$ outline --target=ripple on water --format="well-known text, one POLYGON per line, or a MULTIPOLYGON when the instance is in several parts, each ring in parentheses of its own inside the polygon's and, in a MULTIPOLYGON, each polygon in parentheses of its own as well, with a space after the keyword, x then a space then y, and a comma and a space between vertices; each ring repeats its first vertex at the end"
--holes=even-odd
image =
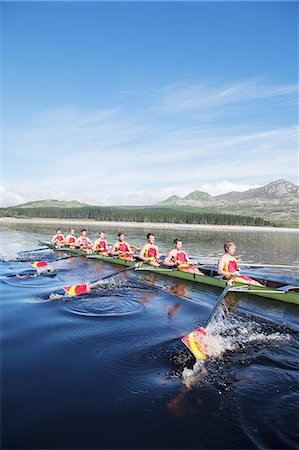
POLYGON ((53 276, 53 274, 50 275, 52 276, 42 276, 34 275, 22 277, 10 277, 0 280, 4 283, 15 287, 34 288, 45 288, 53 284, 53 278, 59 282, 59 278, 57 276, 53 276))
POLYGON ((144 309, 144 305, 138 301, 138 297, 132 293, 128 296, 128 292, 123 293, 120 291, 117 292, 112 290, 105 289, 105 291, 97 292, 87 297, 83 297, 67 300, 64 304, 65 310, 73 314, 88 317, 104 317, 121 316, 133 314, 137 314, 144 309))

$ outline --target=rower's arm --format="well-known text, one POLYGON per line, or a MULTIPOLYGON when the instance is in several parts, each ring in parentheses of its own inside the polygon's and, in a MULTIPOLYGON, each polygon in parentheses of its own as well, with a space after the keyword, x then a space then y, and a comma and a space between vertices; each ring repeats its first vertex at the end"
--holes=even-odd
POLYGON ((116 256, 121 252, 117 250, 116 249, 116 244, 118 243, 115 243, 112 248, 111 253, 112 255, 116 256))
POLYGON ((218 274, 221 275, 227 276, 231 276, 235 274, 239 275, 239 271, 232 272, 226 271, 224 270, 224 266, 226 262, 226 260, 224 256, 220 258, 218 263, 217 270, 218 274))
POLYGON ((144 261, 148 261, 148 259, 144 256, 146 248, 146 245, 144 245, 140 251, 139 254, 139 259, 140 259, 144 261))
POLYGON ((167 266, 174 267, 172 266, 176 266, 176 264, 173 260, 172 262, 172 254, 170 251, 164 260, 163 263, 163 264, 167 266))
POLYGON ((127 243, 126 242, 128 249, 126 253, 134 254, 134 253, 131 248, 129 244, 127 243))

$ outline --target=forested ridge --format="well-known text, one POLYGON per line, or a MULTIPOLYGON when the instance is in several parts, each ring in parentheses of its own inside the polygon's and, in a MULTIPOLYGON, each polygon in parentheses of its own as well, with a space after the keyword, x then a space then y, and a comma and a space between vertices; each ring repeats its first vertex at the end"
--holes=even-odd
POLYGON ((0 209, 0 217, 33 218, 74 219, 81 220, 110 221, 142 222, 192 224, 236 225, 263 226, 281 226, 280 224, 258 217, 252 217, 243 215, 229 214, 208 211, 198 210, 198 208, 178 207, 164 207, 160 206, 150 207, 114 207, 86 206, 88 207, 72 208, 50 207, 24 208, 12 207, 0 209))

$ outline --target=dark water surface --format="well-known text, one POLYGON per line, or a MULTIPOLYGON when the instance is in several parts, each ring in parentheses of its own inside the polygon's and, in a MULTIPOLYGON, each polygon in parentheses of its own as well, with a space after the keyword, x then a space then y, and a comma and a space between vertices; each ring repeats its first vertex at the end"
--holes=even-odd
MULTIPOLYGON (((298 306, 266 299, 231 293, 226 297, 230 313, 212 322, 209 327, 212 334, 208 356, 204 364, 197 363, 180 341, 181 337, 201 325, 208 316, 221 290, 160 276, 150 277, 132 271, 114 277, 96 293, 71 299, 59 296, 62 286, 93 280, 122 269, 117 266, 80 257, 57 261, 61 255, 47 250, 27 255, 30 260, 49 260, 53 272, 36 276, 27 262, 13 261, 19 251, 38 248, 37 239, 48 240, 54 233, 54 226, 17 225, 1 227, 2 253, 7 255, 0 264, 1 302, 1 337, 2 449, 11 449, 298 449, 298 393, 299 345, 298 306)), ((284 264, 298 264, 298 237, 295 233, 267 232, 184 232, 179 234, 188 252, 203 257, 216 257, 221 254, 223 241, 229 238, 237 242, 239 256, 245 261, 284 264)), ((256 273, 294 283, 299 281, 294 269, 258 269, 256 273)), ((156 237, 163 253, 169 250, 177 233, 169 231, 156 231, 156 237)), ((126 229, 126 235, 131 244, 142 244, 147 230, 126 229)), ((114 243, 117 229, 106 229, 108 242, 114 243)), ((90 235, 93 240, 98 230, 90 227, 90 235)))

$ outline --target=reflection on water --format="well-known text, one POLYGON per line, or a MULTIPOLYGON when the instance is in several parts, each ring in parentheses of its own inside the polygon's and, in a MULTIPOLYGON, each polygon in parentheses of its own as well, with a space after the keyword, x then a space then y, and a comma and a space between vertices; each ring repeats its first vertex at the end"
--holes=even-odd
MULTIPOLYGON (((2 407, 6 417, 2 424, 2 447, 8 449, 124 448, 209 449, 296 448, 298 391, 299 345, 298 306, 237 293, 227 294, 222 315, 220 308, 207 328, 208 358, 199 364, 181 342, 180 338, 203 324, 209 315, 220 293, 219 289, 157 275, 131 271, 111 279, 96 292, 75 299, 59 295, 62 286, 83 283, 111 274, 118 269, 110 264, 81 257, 57 261, 55 253, 46 251, 41 258, 51 262, 55 277, 38 274, 21 279, 15 276, 29 269, 26 262, 0 262, 2 371, 2 407)), ((184 232, 180 234, 189 253, 212 257, 221 254, 223 241, 233 238, 238 244, 242 259, 247 260, 293 264, 298 258, 297 237, 293 234, 258 232, 184 232)), ((1 228, 2 244, 7 243, 3 251, 14 258, 19 251, 38 248, 37 240, 48 240, 56 226, 15 225, 1 228)), ((157 230, 156 237, 163 253, 171 248, 176 232, 157 230)), ((146 230, 126 229, 126 236, 130 242, 139 245, 145 241, 146 230)), ((105 229, 109 242, 115 242, 117 229, 105 229)), ((294 274, 285 270, 274 275, 286 279, 294 274)), ((99 230, 95 227, 89 233, 93 239, 99 230)))

